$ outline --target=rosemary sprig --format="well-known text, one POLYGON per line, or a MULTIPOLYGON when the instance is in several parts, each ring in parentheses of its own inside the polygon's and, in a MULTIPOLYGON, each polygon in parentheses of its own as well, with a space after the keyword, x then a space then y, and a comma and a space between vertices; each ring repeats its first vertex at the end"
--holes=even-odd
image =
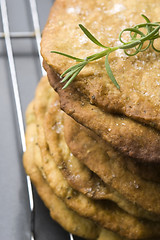
POLYGON ((100 43, 83 25, 79 24, 79 26, 83 32, 92 42, 101 47, 105 49, 104 50, 98 53, 89 56, 84 58, 85 59, 75 57, 61 52, 55 51, 51 51, 51 53, 54 53, 59 54, 72 59, 79 63, 67 69, 61 76, 61 78, 63 78, 61 82, 66 82, 66 83, 63 88, 63 89, 67 87, 75 78, 79 73, 87 64, 100 58, 105 57, 105 65, 107 73, 111 80, 118 89, 120 89, 120 87, 114 76, 110 66, 108 58, 110 53, 111 53, 119 49, 123 49, 125 54, 129 56, 133 56, 148 49, 151 46, 155 51, 160 52, 160 49, 157 49, 154 45, 154 40, 160 38, 160 22, 156 22, 152 23, 151 22, 146 16, 142 14, 141 16, 145 19, 146 23, 138 24, 133 27, 127 28, 121 31, 119 35, 119 41, 123 44, 118 46, 112 47, 108 47, 100 43), (125 32, 129 32, 130 34, 130 41, 128 42, 124 42, 123 39, 123 33, 125 32), (147 46, 144 47, 144 44, 147 40, 147 46), (131 54, 130 49, 134 50, 131 54), (144 33, 144 29, 146 30, 146 34, 144 33))

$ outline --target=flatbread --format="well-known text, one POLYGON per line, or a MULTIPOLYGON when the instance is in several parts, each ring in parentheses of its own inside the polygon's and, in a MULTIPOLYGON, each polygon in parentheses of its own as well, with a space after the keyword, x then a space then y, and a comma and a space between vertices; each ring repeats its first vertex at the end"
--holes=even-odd
POLYGON ((121 87, 120 91, 116 88, 108 77, 105 68, 104 59, 96 61, 90 64, 79 74, 74 82, 66 89, 62 91, 62 84, 60 84, 60 78, 54 79, 47 65, 59 76, 65 70, 76 63, 65 57, 49 52, 53 50, 64 52, 79 57, 85 58, 87 56, 103 49, 95 45, 85 37, 82 32, 78 27, 79 22, 83 24, 103 43, 113 46, 117 44, 118 34, 122 28, 135 24, 143 22, 143 18, 139 15, 144 11, 147 16, 153 21, 157 21, 159 17, 159 2, 156 0, 149 1, 145 0, 141 3, 137 0, 133 2, 128 0, 116 2, 114 0, 106 1, 78 1, 71 0, 63 1, 57 0, 52 9, 46 26, 43 32, 41 47, 41 52, 46 64, 44 66, 47 71, 51 85, 58 91, 61 99, 61 106, 67 114, 71 115, 77 121, 94 131, 107 141, 111 143, 114 147, 125 154, 140 160, 147 161, 160 161, 160 136, 159 132, 134 121, 132 119, 149 125, 160 130, 160 125, 159 94, 160 90, 159 77, 159 54, 150 49, 145 53, 141 53, 133 57, 120 56, 119 52, 113 53, 110 57, 111 67, 118 82, 121 87), (118 10, 113 15, 114 7, 118 10))
POLYGON ((156 214, 160 215, 160 184, 155 182, 149 181, 144 179, 139 175, 134 174, 127 169, 126 164, 127 159, 124 160, 122 155, 115 151, 111 146, 101 139, 91 131, 85 128, 66 115, 65 116, 65 137, 66 141, 72 152, 75 156, 85 164, 94 172, 106 183, 114 188, 126 198, 132 202, 137 204, 150 212, 154 212, 156 214))
MULTIPOLYGON (((58 167, 70 185, 75 189, 79 191, 89 197, 97 199, 103 199, 107 198, 107 195, 111 194, 110 187, 107 188, 103 181, 91 171, 74 156, 69 149, 66 143, 64 138, 63 123, 63 113, 60 109, 59 102, 59 98, 56 92, 53 92, 52 96, 50 97, 47 110, 44 114, 44 123, 43 125, 46 139, 49 149, 50 153, 56 161, 58 167)), ((39 87, 40 92, 43 86, 39 87)), ((40 106, 40 100, 39 103, 40 106)), ((44 83, 47 84, 49 83, 44 83)))
MULTIPOLYGON (((60 111, 59 100, 58 96, 54 91, 52 96, 49 100, 48 107, 44 117, 44 128, 46 140, 51 154, 54 158, 58 167, 70 185, 75 189, 79 191, 89 197, 96 199, 107 199, 111 200, 115 202, 123 209, 129 213, 133 215, 138 217, 150 219, 156 221, 160 219, 159 216, 146 211, 142 208, 132 203, 127 200, 120 194, 111 187, 106 184, 91 171, 81 162, 72 154, 65 141, 64 136, 64 117, 68 118, 64 112, 60 111)), ((73 124, 71 120, 67 125, 65 129, 66 134, 72 134, 72 130, 73 128, 73 134, 70 138, 74 138, 74 126, 72 127, 73 124), (71 125, 68 127, 68 124, 71 125)), ((39 91, 43 91, 43 84, 39 87, 39 91)), ((41 102, 39 98, 39 108, 41 102)), ((81 144, 77 142, 77 145, 81 146, 81 144)), ((78 140, 83 142, 82 138, 78 140)), ((82 151, 78 147, 78 151, 82 151)), ((86 153, 90 150, 86 149, 86 153)))
MULTIPOLYGON (((101 114, 99 113, 99 109, 95 109, 95 106, 92 106, 92 113, 89 118, 86 118, 87 112, 88 114, 90 107, 91 109, 91 105, 84 104, 83 107, 79 100, 77 103, 75 99, 72 101, 73 96, 74 96, 74 92, 70 92, 73 93, 73 94, 68 94, 65 101, 62 103, 63 99, 61 97, 60 99, 61 103, 61 107, 64 103, 65 106, 69 104, 69 111, 70 115, 75 116, 77 115, 81 117, 84 123, 85 120, 86 124, 86 125, 91 123, 92 124, 94 120, 93 120, 95 116, 99 117, 98 118, 96 124, 97 134, 101 134, 106 138, 110 137, 110 135, 106 135, 106 129, 108 129, 108 124, 113 126, 113 123, 115 124, 114 127, 118 125, 118 124, 122 125, 122 122, 124 125, 124 120, 119 123, 120 122, 114 121, 114 123, 111 118, 109 122, 105 117, 105 114, 101 112, 101 114), (103 128, 99 130, 99 125, 100 123, 103 128), (97 116, 97 112, 98 112, 98 116, 97 116)), ((131 182, 134 183, 130 184, 126 178, 123 184, 119 182, 117 187, 115 183, 115 185, 111 187, 115 188, 122 188, 122 193, 119 189, 119 191, 122 194, 132 202, 136 202, 137 203, 144 208, 155 213, 155 214, 159 214, 160 213, 158 209, 160 205, 159 198, 157 195, 159 191, 159 185, 155 185, 153 186, 157 186, 155 191, 155 192, 151 194, 151 190, 155 189, 156 188, 149 188, 149 192, 145 186, 144 189, 146 192, 145 198, 144 195, 144 191, 143 194, 143 198, 140 192, 140 188, 135 191, 135 186, 140 185, 137 180, 136 183, 138 184, 134 184, 135 178, 133 174, 131 182), (149 193, 151 198, 153 198, 152 205, 148 200, 146 206, 144 206, 144 201, 141 199, 148 199, 148 193, 149 193), (129 197, 129 191, 130 192, 134 193, 132 195, 132 200, 131 197, 130 199, 131 195, 129 197), (125 192, 128 192, 126 195, 125 192), (128 182, 127 186, 126 182, 128 182), (123 187, 121 186, 125 186, 125 188, 123 187), (155 203, 156 200, 156 205, 155 203), (125 190, 126 187, 126 191, 125 190)), ((131 138, 137 145, 136 149, 138 153, 140 147, 143 145, 145 151, 146 150, 147 151, 148 144, 150 144, 150 142, 147 138, 150 134, 156 138, 158 135, 151 129, 145 126, 139 126, 140 128, 136 127, 137 133, 135 130, 137 141, 137 143, 135 138, 131 138), (142 132, 143 138, 139 137, 142 132), (143 143, 142 145, 142 141, 144 141, 143 143), (144 143, 146 140, 146 144, 144 143), (139 141, 140 139, 141 143, 139 141)), ((111 127, 111 129, 115 130, 114 134, 111 137, 118 139, 124 146, 125 147, 126 145, 123 138, 121 139, 121 135, 125 135, 125 136, 127 140, 125 141, 129 141, 128 137, 127 139, 127 134, 130 134, 130 128, 126 129, 126 131, 120 131, 120 136, 117 133, 115 129, 111 127)), ((112 178, 112 174, 109 179, 103 179, 108 177, 104 175, 104 171, 103 173, 104 177, 94 169, 90 167, 91 170, 97 173, 103 180, 105 182, 109 184, 113 184, 111 180, 112 178)), ((121 160, 118 164, 121 169, 121 160)), ((110 145, 113 145, 108 141, 106 142, 110 145)), ((59 84, 57 80, 54 81, 58 84, 59 84)), ((145 185, 148 184, 146 180, 145 185)), ((56 76, 54 76, 54 79, 56 79, 56 76)), ((155 141, 157 144, 158 140, 157 142, 155 138, 155 141)), ((159 148, 158 144, 156 148, 159 148)), ((103 165, 102 169, 105 169, 103 165)), ((123 166, 121 170, 125 168, 123 166)), ((84 159, 85 154, 82 158, 84 159)))
POLYGON ((138 162, 132 158, 127 158, 129 157, 123 159, 127 160, 125 161, 127 169, 133 173, 134 174, 140 176, 145 179, 151 181, 155 182, 160 183, 160 163, 158 163, 138 162))
POLYGON ((69 115, 73 118, 78 122, 90 129, 114 147, 116 151, 118 151, 122 153, 126 156, 132 157, 138 161, 147 162, 159 162, 160 156, 160 147, 159 149, 160 141, 160 133, 156 130, 150 127, 143 125, 123 116, 120 116, 107 113, 101 110, 97 107, 87 102, 87 100, 71 86, 63 90, 61 85, 60 80, 50 67, 44 63, 44 66, 47 72, 48 78, 51 84, 58 93, 60 97, 61 108, 69 115))
MULTIPOLYGON (((57 73, 61 73, 75 63, 64 57, 50 53, 51 49, 63 52, 82 58, 103 50, 102 48, 94 44, 84 36, 83 32, 78 28, 78 24, 83 23, 99 41, 108 46, 116 46, 121 44, 118 41, 118 35, 122 29, 133 26, 137 24, 145 22, 141 15, 143 13, 153 22, 159 21, 159 16, 160 6, 158 0, 144 0, 140 2, 136 0, 134 2, 127 0, 119 0, 118 2, 114 0, 105 1, 101 0, 90 0, 85 2, 81 0, 76 1, 72 0, 57 0, 52 9, 47 25, 43 31, 42 48, 42 54, 45 60, 57 73)), ((94 62, 86 67, 74 83, 74 86, 80 90, 90 101, 93 101, 92 95, 94 98, 94 104, 102 109, 108 111, 117 112, 140 121, 153 124, 159 129, 160 125, 159 119, 160 115, 159 104, 159 93, 160 89, 159 82, 159 53, 157 53, 150 48, 149 50, 132 57, 125 56, 122 51, 115 52, 110 57, 110 64, 116 78, 120 86, 120 91, 113 85, 106 73, 104 59, 94 62)))
MULTIPOLYGON (((65 113, 60 110, 58 94, 49 88, 51 88, 47 82, 47 78, 43 78, 38 86, 36 95, 35 106, 37 114, 38 127, 40 133, 39 138, 40 136, 39 142, 42 139, 42 145, 47 144, 45 148, 49 148, 50 155, 53 157, 59 169, 71 187, 80 192, 91 198, 98 199, 106 199, 111 200, 118 204, 119 207, 131 214, 137 217, 144 218, 152 220, 157 221, 159 220, 159 216, 145 210, 141 207, 136 204, 134 199, 134 204, 126 199, 118 192, 110 186, 106 184, 90 170, 72 154, 65 141, 64 136, 64 118, 67 117, 65 113), (46 102, 46 106, 44 107, 44 102, 46 102), (47 96, 50 92, 50 97, 47 96), (48 98, 48 101, 44 100, 48 98), (45 135, 43 138, 43 134, 45 135)), ((75 130, 74 123, 71 118, 67 127, 66 125, 65 131, 70 138, 77 135, 74 131, 75 130)), ((83 142, 83 136, 82 139, 78 139, 81 143, 76 143, 79 145, 77 147, 81 146, 83 142)), ((86 153, 90 151, 89 149, 85 149, 86 153)), ((93 146, 95 145, 95 141, 93 141, 93 146)), ((81 148, 79 152, 83 151, 81 148)), ((72 143, 71 146, 72 149, 72 143)))
MULTIPOLYGON (((146 220, 140 220, 126 213, 118 207, 113 202, 109 201, 94 201, 86 197, 82 194, 72 189, 63 176, 61 172, 57 167, 55 158, 50 154, 48 147, 45 140, 45 136, 43 126, 43 114, 45 107, 43 104, 40 108, 35 104, 34 108, 35 110, 37 126, 38 138, 38 143, 41 150, 42 158, 42 165, 39 161, 37 164, 38 168, 41 170, 42 174, 56 195, 64 201, 68 207, 72 209, 82 216, 87 217, 96 222, 102 227, 109 229, 117 233, 122 236, 132 239, 142 239, 159 236, 159 228, 160 226, 158 222, 154 222, 146 220)), ((44 91, 39 91, 37 88, 36 95, 36 99, 35 103, 37 103, 37 97, 44 103, 44 91)), ((42 89, 45 90, 45 87, 42 89)))
POLYGON ((61 225, 65 230, 81 237, 89 239, 96 239, 100 234, 101 230, 96 224, 89 220, 80 216, 76 213, 67 207, 64 202, 55 195, 43 177, 40 171, 37 167, 35 163, 36 162, 41 160, 41 153, 38 145, 37 144, 37 132, 34 113, 33 110, 33 101, 29 106, 27 112, 26 121, 27 119, 26 138, 27 151, 24 154, 23 161, 25 169, 27 173, 30 177, 35 186, 38 193, 50 212, 51 217, 61 225))

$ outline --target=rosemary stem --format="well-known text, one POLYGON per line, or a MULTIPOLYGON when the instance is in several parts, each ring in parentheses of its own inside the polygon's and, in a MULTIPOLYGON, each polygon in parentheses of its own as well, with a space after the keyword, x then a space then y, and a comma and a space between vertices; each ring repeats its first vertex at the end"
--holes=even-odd
POLYGON ((90 56, 86 58, 86 61, 90 62, 96 60, 105 56, 114 51, 118 49, 120 47, 113 47, 109 48, 105 50, 90 56))

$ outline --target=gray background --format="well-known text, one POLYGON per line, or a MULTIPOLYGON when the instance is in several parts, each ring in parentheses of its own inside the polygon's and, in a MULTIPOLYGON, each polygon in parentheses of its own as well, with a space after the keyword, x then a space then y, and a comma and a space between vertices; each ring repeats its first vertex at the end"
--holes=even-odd
MULTIPOLYGON (((0 39, 0 239, 7 240, 30 240, 30 235, 31 219, 29 205, 27 188, 26 183, 26 178, 22 164, 22 153, 23 155, 17 120, 16 111, 12 87, 9 67, 4 39, 0 39)), ((12 43, 13 49, 19 88, 23 114, 23 120, 24 118, 25 110, 28 104, 33 98, 35 89, 38 82, 41 77, 41 72, 35 39, 12 39, 12 43)), ((48 212, 34 190, 35 206, 35 221, 34 226, 36 239, 39 240, 69 239, 69 235, 56 223, 50 219, 48 212)), ((29 0, 7 0, 7 5, 10 24, 10 31, 17 32, 34 31, 30 9, 29 0)), ((50 8, 53 4, 53 0, 37 0, 37 4, 41 29, 43 29, 49 13, 50 8)), ((1 13, 0 14, 0 32, 3 32, 1 13)))

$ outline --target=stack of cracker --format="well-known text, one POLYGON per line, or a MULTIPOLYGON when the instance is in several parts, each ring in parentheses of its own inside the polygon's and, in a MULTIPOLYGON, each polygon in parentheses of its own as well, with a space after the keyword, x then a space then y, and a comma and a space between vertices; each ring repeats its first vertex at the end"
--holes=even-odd
POLYGON ((24 155, 24 166, 42 199, 50 211, 51 216, 68 231, 86 239, 111 240, 134 239, 155 240, 160 238, 160 129, 159 109, 160 89, 159 53, 155 52, 150 48, 145 52, 129 58, 121 50, 112 54, 110 58, 111 67, 120 86, 120 90, 114 86, 106 72, 103 58, 87 65, 67 88, 63 89, 60 76, 66 69, 73 65, 74 61, 62 56, 51 53, 52 49, 82 58, 102 50, 101 47, 95 45, 85 37, 78 27, 79 22, 85 25, 102 43, 116 46, 119 32, 125 27, 142 22, 140 14, 144 13, 154 21, 158 21, 160 6, 157 0, 130 1, 126 0, 113 1, 95 0, 84 1, 80 0, 57 0, 54 4, 42 36, 41 50, 48 78, 44 76, 38 85, 34 99, 28 107, 26 115, 26 136, 27 150, 24 155))

